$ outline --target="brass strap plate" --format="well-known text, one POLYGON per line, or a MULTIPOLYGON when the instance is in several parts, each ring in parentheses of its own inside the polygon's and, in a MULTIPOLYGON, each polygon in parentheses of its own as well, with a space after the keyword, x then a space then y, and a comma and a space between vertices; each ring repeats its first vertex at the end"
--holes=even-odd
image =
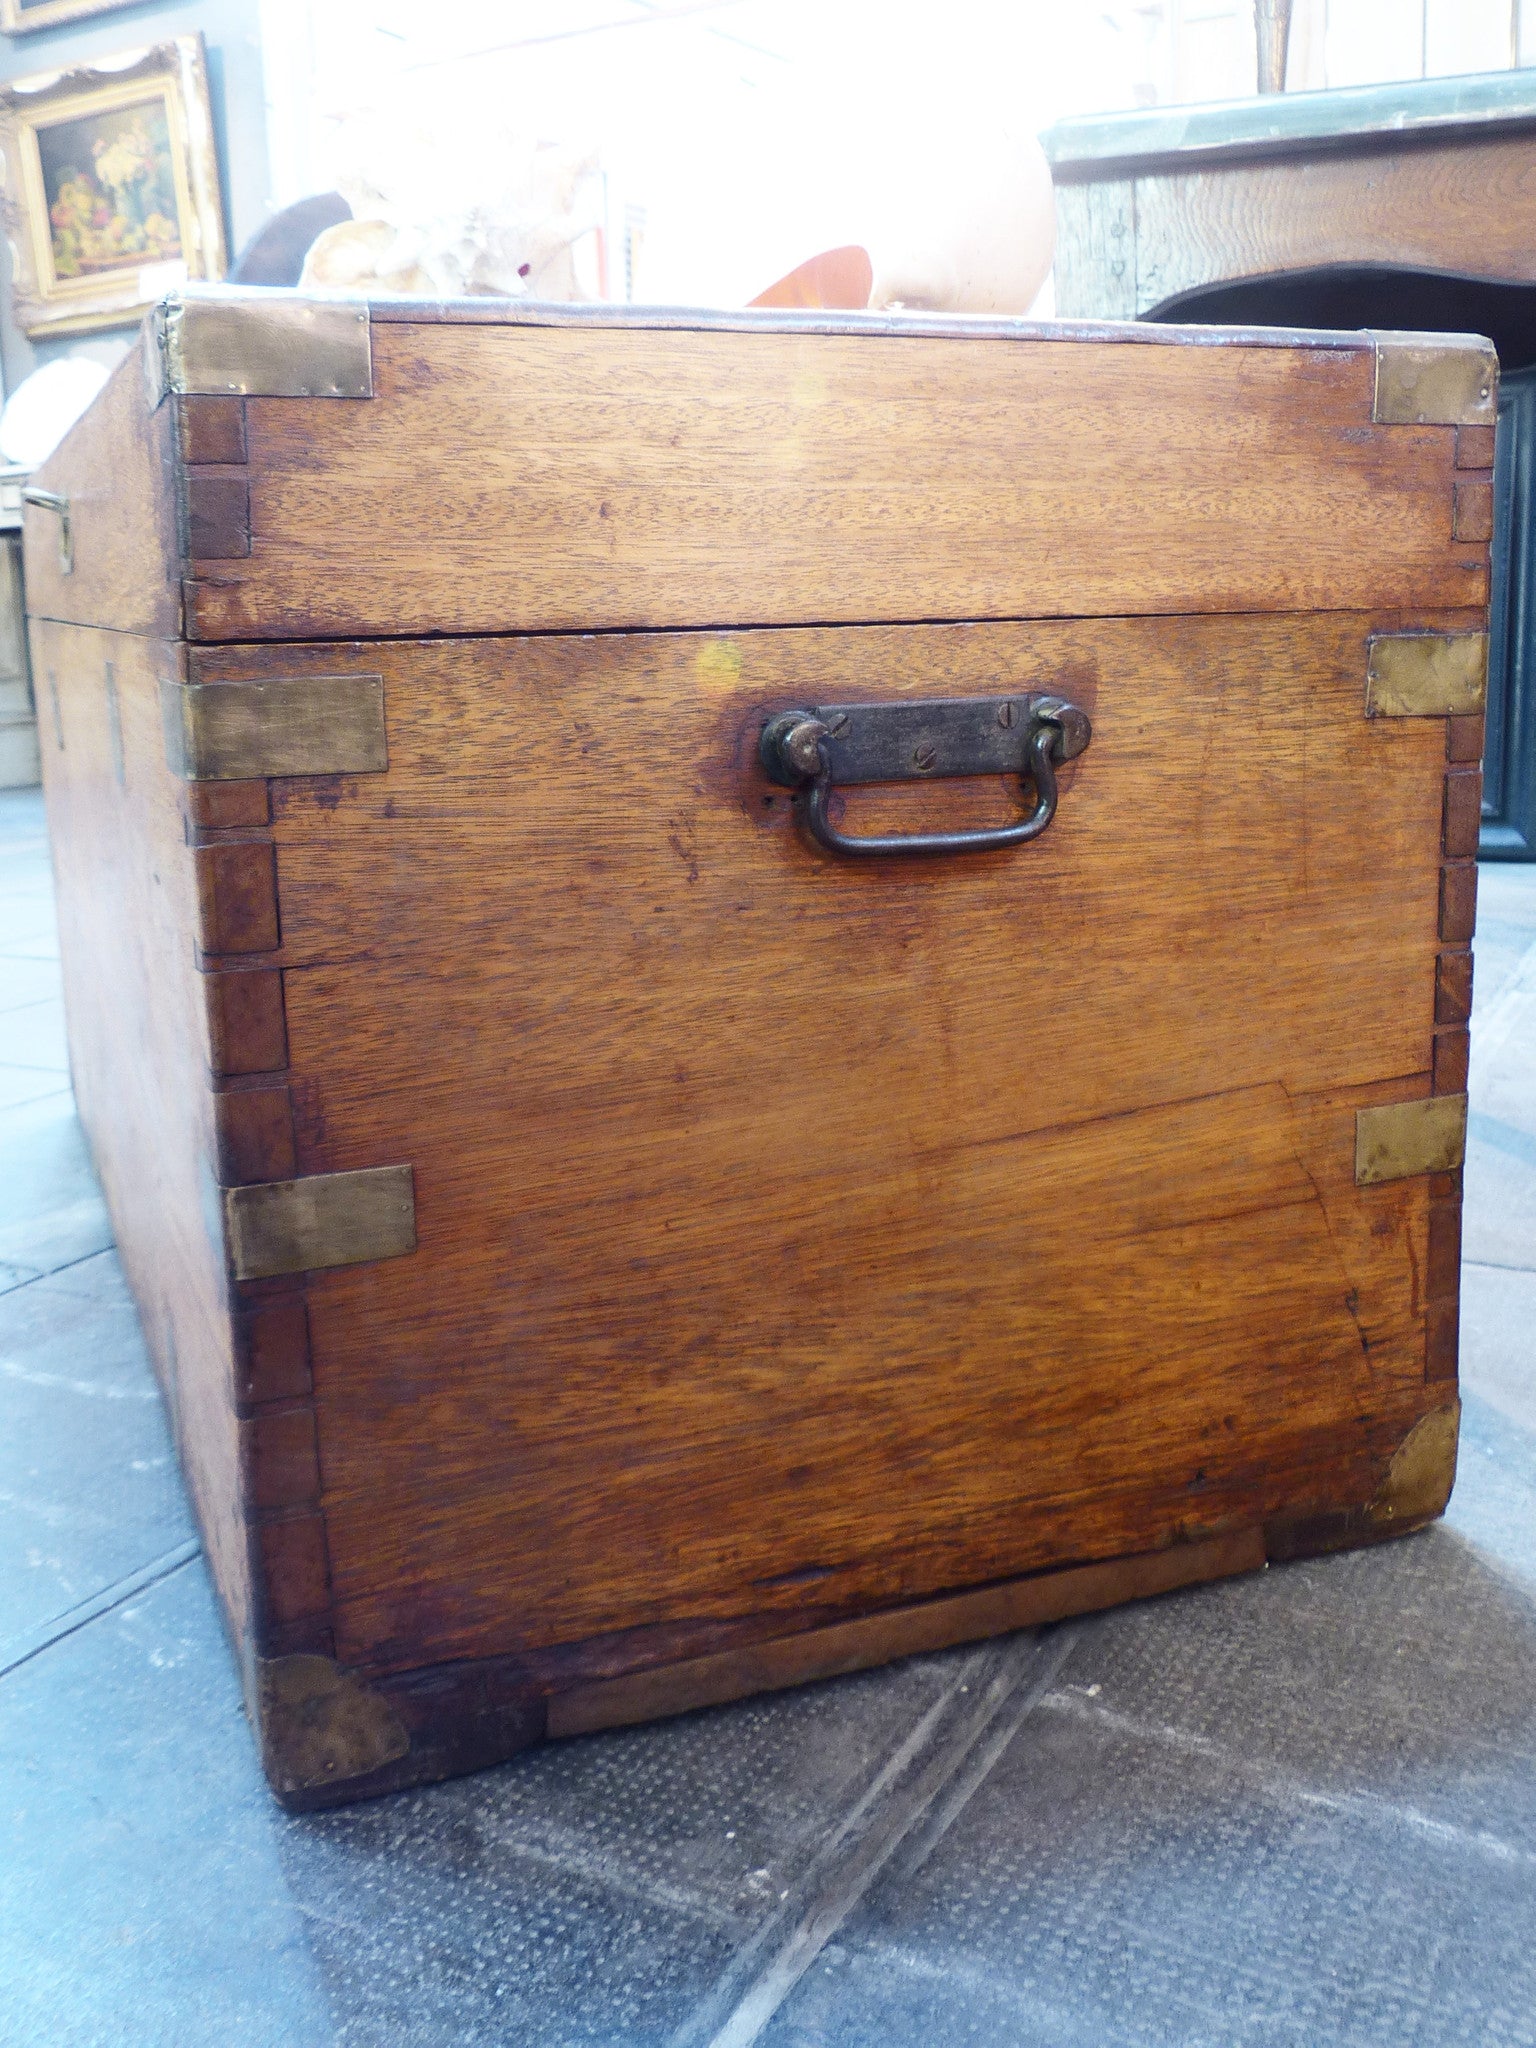
POLYGON ((388 766, 382 676, 349 674, 201 684, 162 681, 161 698, 167 762, 172 772, 188 782, 384 771, 388 766))
POLYGON ((1378 423, 1459 425, 1495 423, 1497 415, 1498 361, 1491 343, 1475 335, 1383 333, 1376 335, 1376 367, 1373 418, 1378 423))
POLYGON ((224 1190, 227 1241, 235 1280, 251 1280, 380 1260, 410 1253, 416 1248, 413 1170, 406 1164, 235 1187, 224 1190))
POLYGON ((1368 642, 1366 716, 1447 716, 1482 712, 1485 705, 1489 638, 1483 632, 1455 634, 1374 635, 1368 642))
POLYGON ((305 298, 297 293, 259 287, 243 293, 224 287, 203 295, 190 292, 163 302, 153 319, 148 370, 152 406, 171 394, 371 398, 373 393, 369 312, 366 303, 305 298))
POLYGON ((1417 1175, 1454 1170, 1463 1164, 1468 1100, 1465 1094, 1433 1097, 1363 1109, 1356 1112, 1355 1178, 1358 1185, 1369 1185, 1417 1175))

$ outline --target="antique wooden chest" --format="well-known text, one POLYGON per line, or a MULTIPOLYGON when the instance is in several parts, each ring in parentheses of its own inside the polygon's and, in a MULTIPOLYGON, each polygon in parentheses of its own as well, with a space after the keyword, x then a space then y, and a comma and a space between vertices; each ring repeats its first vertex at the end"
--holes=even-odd
POLYGON ((532 1742, 701 1705, 1416 1527, 1441 1512, 1454 1477, 1459 1230, 1496 362, 1470 338, 342 301, 217 291, 170 302, 33 485, 26 562, 75 1081, 278 1795, 311 1806, 486 1764, 532 1742))

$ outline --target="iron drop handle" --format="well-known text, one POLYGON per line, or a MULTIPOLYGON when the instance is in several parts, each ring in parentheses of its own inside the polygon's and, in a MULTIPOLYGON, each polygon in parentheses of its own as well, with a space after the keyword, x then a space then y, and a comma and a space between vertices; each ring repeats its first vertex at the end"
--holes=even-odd
POLYGON ((1091 723, 1082 708, 1059 696, 1026 693, 1019 696, 846 705, 783 711, 769 720, 760 735, 759 756, 771 780, 804 793, 804 817, 817 842, 842 855, 877 856, 987 851, 1016 846, 1041 835, 1053 820, 1058 804, 1057 764, 1081 755, 1091 739, 1091 723), (828 802, 837 785, 1016 772, 1034 788, 1034 808, 1014 824, 957 832, 860 835, 845 833, 831 822, 828 802))

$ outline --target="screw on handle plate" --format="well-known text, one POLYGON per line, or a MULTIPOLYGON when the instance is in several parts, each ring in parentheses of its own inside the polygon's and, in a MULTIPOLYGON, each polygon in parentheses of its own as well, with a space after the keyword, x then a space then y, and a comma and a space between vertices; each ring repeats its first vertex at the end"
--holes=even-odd
POLYGON ((1014 697, 889 702, 789 710, 777 714, 763 727, 758 750, 769 779, 802 792, 804 819, 818 842, 832 851, 850 855, 937 854, 1007 848, 1039 836, 1053 820, 1058 802, 1057 765, 1082 753, 1091 739, 1090 719, 1080 707, 1058 696, 1027 693, 1014 697), (833 787, 855 783, 884 782, 1014 772, 1034 787, 1034 809, 1012 825, 968 831, 863 836, 843 833, 829 818, 833 787))

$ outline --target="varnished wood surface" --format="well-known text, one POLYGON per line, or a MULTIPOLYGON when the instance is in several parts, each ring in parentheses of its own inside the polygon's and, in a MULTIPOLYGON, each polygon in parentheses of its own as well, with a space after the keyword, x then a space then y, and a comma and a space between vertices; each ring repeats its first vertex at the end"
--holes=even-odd
POLYGON ((71 498, 78 569, 60 576, 39 516, 30 517, 29 598, 39 614, 162 634, 174 631, 183 594, 190 636, 204 640, 751 623, 1483 603, 1487 576, 1471 497, 1460 543, 1453 538, 1451 429, 1369 428, 1369 338, 1138 329, 1141 347, 1018 323, 869 323, 815 330, 779 313, 724 327, 586 321, 541 325, 525 312, 438 308, 430 320, 401 306, 375 309, 375 398, 363 400, 169 400, 151 414, 137 351, 40 475, 71 498), (401 518, 404 504, 431 505, 430 520, 401 518), (185 593, 167 572, 185 557, 185 593))
POLYGON ((170 407, 149 412, 140 343, 118 365, 105 388, 31 481, 69 499, 74 548, 73 572, 61 573, 56 514, 28 506, 23 521, 28 614, 173 639, 181 631, 180 542, 176 505, 175 436, 170 407))
POLYGON ((250 558, 198 564, 186 592, 189 637, 202 641, 600 628, 1348 607, 1387 604, 1482 605, 1486 595, 1486 549, 1452 541, 1454 429, 1371 426, 1373 352, 1364 338, 1353 348, 1145 347, 1005 338, 380 323, 374 331, 375 398, 361 403, 249 399, 250 558))
POLYGON ((1381 263, 1516 283, 1536 281, 1536 141, 1526 133, 1411 142, 1376 137, 1310 154, 1203 165, 1155 164, 1062 189, 1061 307, 1070 313, 1140 317, 1210 283, 1342 265, 1381 263))
MULTIPOLYGON (((1429 1183, 1354 1186, 1355 1110, 1430 1093, 1446 731, 1441 721, 1363 717, 1369 634, 1469 626, 1465 614, 1360 615, 192 650, 190 680, 382 673, 389 773, 273 784, 284 989, 300 1174, 410 1162, 419 1231, 414 1255, 312 1278, 308 1309, 338 1654, 372 1669, 525 1651, 628 1628, 893 1601, 1367 1499, 1424 1403, 1429 1183), (1045 838, 1013 856, 844 865, 808 845, 754 763, 762 718, 799 701, 1061 688, 1091 708, 1096 728, 1045 838)), ((999 783, 855 794, 861 823, 996 822, 1014 799, 999 783)))
POLYGON ((1163 1551, 1045 1574, 706 1656, 554 1694, 547 1705, 547 1734, 557 1737, 586 1733, 735 1700, 759 1692, 867 1668, 900 1657, 928 1653, 1217 1578, 1260 1569, 1266 1563, 1263 1535, 1256 1527, 1228 1537, 1176 1545, 1163 1551))
POLYGON ((161 1381, 216 1582, 239 1638, 253 1625, 251 1574, 240 1492, 228 1295, 216 1240, 215 1123, 201 980, 195 969, 196 896, 181 807, 181 787, 166 771, 159 699, 162 679, 179 674, 181 651, 172 644, 33 620, 34 669, 56 687, 64 744, 47 748, 44 775, 56 886, 72 1077, 78 1105, 110 1210, 117 1245, 161 1381), (116 774, 104 674, 108 661, 114 676, 124 776, 116 774))

